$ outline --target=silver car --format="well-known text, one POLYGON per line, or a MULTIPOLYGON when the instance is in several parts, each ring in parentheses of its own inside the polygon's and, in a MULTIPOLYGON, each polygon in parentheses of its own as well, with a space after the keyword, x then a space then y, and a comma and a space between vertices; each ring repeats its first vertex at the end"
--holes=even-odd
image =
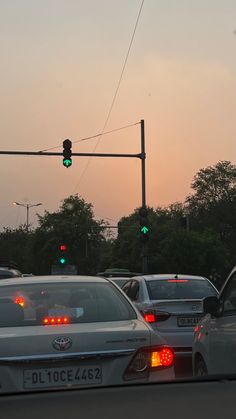
POLYGON ((205 277, 176 274, 156 274, 150 275, 138 276, 127 281, 122 288, 130 299, 141 312, 145 319, 156 331, 160 332, 168 344, 172 346, 177 356, 191 356, 194 333, 194 328, 203 316, 203 298, 209 296, 216 296, 218 292, 214 285, 205 277))
POLYGON ((174 358, 172 349, 168 347, 160 334, 156 334, 120 289, 106 278, 78 276, 54 276, 38 277, 30 278, 0 280, 0 393, 32 391, 48 389, 126 384, 133 382, 144 382, 169 380, 174 378, 173 362, 174 358))
POLYGON ((194 338, 192 359, 193 363, 193 371, 196 376, 200 376, 210 374, 221 374, 225 375, 236 374, 236 265, 230 273, 223 286, 218 297, 209 297, 204 300, 203 304, 205 316, 195 329, 195 334, 194 338))

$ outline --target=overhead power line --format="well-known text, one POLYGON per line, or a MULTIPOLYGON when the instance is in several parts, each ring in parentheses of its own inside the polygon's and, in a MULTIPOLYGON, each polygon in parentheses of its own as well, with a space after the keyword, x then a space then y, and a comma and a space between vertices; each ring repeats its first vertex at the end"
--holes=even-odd
MULTIPOLYGON (((136 122, 138 123, 131 124, 118 128, 105 132, 103 132, 103 134, 100 133, 95 135, 82 138, 81 139, 72 141, 72 144, 74 144, 85 141, 95 138, 96 138, 102 135, 106 135, 111 133, 115 132, 140 124, 140 122, 136 122)), ((42 150, 40 150, 40 153, 46 152, 54 149, 61 148, 62 146, 61 142, 59 145, 42 150)))

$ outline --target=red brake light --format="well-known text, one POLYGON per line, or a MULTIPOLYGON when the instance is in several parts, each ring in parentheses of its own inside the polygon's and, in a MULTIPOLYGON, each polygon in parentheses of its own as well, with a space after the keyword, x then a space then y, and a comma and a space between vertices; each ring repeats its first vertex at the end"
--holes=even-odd
POLYGON ((64 317, 45 317, 43 320, 43 324, 46 325, 53 325, 68 324, 70 319, 68 319, 70 318, 66 316, 64 317))
POLYGON ((156 323, 164 321, 168 319, 171 315, 170 313, 162 311, 156 310, 152 310, 148 311, 141 312, 142 316, 143 315, 145 321, 149 323, 153 323, 156 322, 156 323))
POLYGON ((189 282, 189 280, 185 279, 169 279, 171 280, 167 280, 167 282, 174 283, 182 283, 189 282))
POLYGON ((171 349, 167 347, 167 348, 162 349, 160 353, 160 357, 161 365, 167 367, 171 366, 173 364, 174 356, 174 355, 171 349))
POLYGON ((145 321, 149 323, 154 323, 156 319, 155 318, 155 314, 153 313, 144 313, 143 316, 145 321))

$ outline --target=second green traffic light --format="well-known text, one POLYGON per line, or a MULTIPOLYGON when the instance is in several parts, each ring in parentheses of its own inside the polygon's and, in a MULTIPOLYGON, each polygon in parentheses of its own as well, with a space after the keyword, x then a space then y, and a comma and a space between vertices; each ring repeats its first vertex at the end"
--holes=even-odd
POLYGON ((148 241, 150 232, 150 224, 148 218, 148 211, 146 207, 141 207, 139 211, 140 230, 140 236, 142 243, 144 243, 148 241))
POLYGON ((72 142, 68 139, 67 139, 63 141, 63 165, 68 168, 72 165, 72 161, 71 157, 72 153, 71 146, 72 148, 72 142))

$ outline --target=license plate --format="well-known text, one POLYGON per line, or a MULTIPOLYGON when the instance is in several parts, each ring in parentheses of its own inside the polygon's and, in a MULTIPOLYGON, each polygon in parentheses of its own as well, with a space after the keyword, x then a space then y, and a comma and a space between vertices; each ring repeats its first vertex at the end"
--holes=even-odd
POLYGON ((52 368, 38 369, 32 369, 24 370, 23 379, 23 385, 25 389, 40 388, 61 387, 68 386, 73 386, 93 384, 102 384, 102 370, 100 366, 86 366, 81 367, 73 366, 71 367, 52 368))
POLYGON ((178 326, 181 327, 195 327, 201 319, 203 317, 179 317, 178 320, 178 326))

